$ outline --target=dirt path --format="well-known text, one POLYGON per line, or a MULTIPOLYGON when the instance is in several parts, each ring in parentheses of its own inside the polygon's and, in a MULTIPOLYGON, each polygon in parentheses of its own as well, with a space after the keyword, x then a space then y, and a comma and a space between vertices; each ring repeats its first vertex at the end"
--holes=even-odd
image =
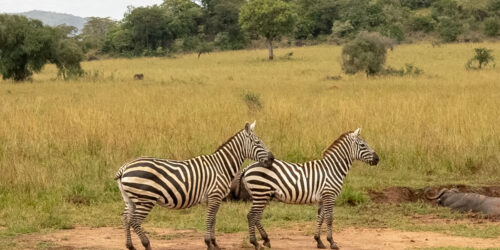
MULTIPOLYGON (((477 248, 500 247, 500 238, 492 239, 469 238, 454 236, 431 232, 406 232, 389 229, 357 228, 349 228, 334 234, 334 238, 341 249, 400 249, 434 247, 473 247, 477 248)), ((15 248, 22 249, 44 248, 49 249, 124 249, 124 233, 122 229, 109 227, 96 228, 78 227, 70 230, 64 230, 46 234, 36 234, 20 236, 15 241, 15 248)), ((203 232, 191 230, 174 230, 155 228, 148 228, 153 249, 204 249, 203 232)), ((316 249, 313 237, 300 230, 280 229, 269 230, 272 249, 316 249)), ((247 234, 242 232, 230 234, 218 234, 217 239, 222 249, 254 249, 249 245, 247 234)), ((140 242, 136 236, 133 240, 136 248, 142 249, 140 242)))

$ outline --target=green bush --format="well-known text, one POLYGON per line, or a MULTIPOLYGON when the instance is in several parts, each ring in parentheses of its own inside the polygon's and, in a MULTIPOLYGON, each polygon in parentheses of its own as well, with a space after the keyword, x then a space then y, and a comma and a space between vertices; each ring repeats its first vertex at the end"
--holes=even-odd
POLYGON ((457 37, 461 34, 462 34, 463 30, 462 24, 458 20, 445 16, 443 16, 439 18, 439 20, 438 31, 441 38, 444 42, 452 42, 457 41, 457 37))
POLYGON ((413 16, 409 21, 409 25, 411 30, 414 31, 422 31, 426 33, 434 30, 435 26, 435 22, 431 17, 427 16, 413 16))
POLYGON ((382 70, 386 60, 386 47, 391 46, 390 42, 391 40, 377 33, 361 32, 355 39, 345 45, 342 50, 342 70, 348 74, 354 74, 363 70, 368 75, 373 75, 378 73, 382 70))
POLYGON ((500 29, 500 25, 499 21, 495 18, 494 17, 490 17, 490 18, 485 19, 484 24, 484 33, 488 36, 492 37, 497 36, 498 33, 500 29))
POLYGON ((55 51, 55 55, 54 62, 58 69, 58 75, 65 79, 73 78, 82 76, 84 72, 81 67, 80 63, 83 59, 83 52, 76 42, 70 39, 64 39, 59 42, 55 51))
POLYGON ((475 53, 475 56, 469 60, 466 64, 466 69, 480 69, 487 65, 491 63, 494 63, 494 58, 491 54, 492 50, 491 49, 483 48, 476 48, 474 49, 475 53))

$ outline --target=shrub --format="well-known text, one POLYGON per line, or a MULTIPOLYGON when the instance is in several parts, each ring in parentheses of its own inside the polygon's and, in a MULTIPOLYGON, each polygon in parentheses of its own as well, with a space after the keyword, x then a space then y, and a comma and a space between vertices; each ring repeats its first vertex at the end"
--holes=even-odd
POLYGON ((411 18, 409 22, 409 25, 412 31, 421 31, 426 32, 426 33, 431 31, 434 30, 435 24, 435 22, 431 17, 427 16, 415 16, 411 18))
POLYGON ((58 75, 63 77, 63 79, 73 78, 82 76, 84 72, 81 67, 80 63, 83 59, 83 52, 76 42, 70 39, 66 39, 60 41, 57 46, 55 53, 55 57, 54 62, 58 69, 58 75))
POLYGON ((480 69, 484 66, 486 66, 491 63, 494 63, 494 58, 491 54, 492 50, 485 48, 475 48, 475 56, 469 60, 466 64, 466 69, 480 69))
POLYGON ((488 36, 492 37, 497 36, 498 33, 500 29, 500 25, 499 21, 495 18, 493 17, 489 17, 491 18, 487 18, 484 22, 484 33, 488 36))
POLYGON ((335 21, 332 27, 332 35, 336 37, 344 37, 350 34, 355 30, 353 26, 350 21, 351 20, 344 21, 346 22, 338 21, 339 20, 335 21))
POLYGON ((385 69, 382 72, 383 75, 405 76, 415 76, 419 75, 423 73, 423 70, 417 67, 412 64, 405 64, 405 67, 398 69, 393 68, 389 66, 385 69))
POLYGON ((405 37, 405 35, 403 31, 400 27, 400 26, 394 24, 390 24, 392 25, 389 25, 382 27, 381 32, 381 34, 387 37, 394 39, 398 41, 403 41, 405 37))
POLYGON ((243 95, 243 98, 249 110, 249 111, 253 112, 254 111, 259 111, 261 110, 263 106, 260 99, 260 95, 258 93, 248 92, 243 95))
POLYGON ((458 20, 448 17, 444 16, 439 18, 439 20, 438 31, 440 36, 444 42, 452 42, 457 40, 458 35, 460 35, 463 31, 462 25, 458 20))
POLYGON ((361 32, 355 39, 345 45, 342 50, 342 70, 348 74, 354 74, 363 70, 368 75, 373 75, 378 73, 382 70, 386 60, 386 48, 392 45, 392 40, 383 36, 378 33, 361 32))

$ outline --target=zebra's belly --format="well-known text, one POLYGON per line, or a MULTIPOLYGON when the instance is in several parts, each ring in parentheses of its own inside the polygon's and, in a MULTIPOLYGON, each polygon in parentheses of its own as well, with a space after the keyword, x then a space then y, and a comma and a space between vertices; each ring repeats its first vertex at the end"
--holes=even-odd
POLYGON ((288 204, 314 204, 318 203, 321 199, 321 196, 318 194, 313 194, 307 195, 309 194, 297 195, 293 197, 289 196, 288 196, 281 192, 276 192, 272 198, 276 199, 281 202, 288 204))

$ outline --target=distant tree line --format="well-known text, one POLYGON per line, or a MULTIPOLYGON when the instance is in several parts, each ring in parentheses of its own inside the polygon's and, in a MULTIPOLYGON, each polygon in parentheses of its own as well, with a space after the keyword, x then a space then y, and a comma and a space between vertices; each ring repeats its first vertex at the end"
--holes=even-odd
MULTIPOLYGON (((97 36, 101 42, 93 47, 103 53, 127 56, 147 56, 162 55, 172 52, 187 52, 216 49, 222 50, 241 49, 249 46, 251 39, 264 38, 270 50, 273 42, 285 36, 291 41, 330 41, 340 43, 353 39, 360 31, 378 32, 387 37, 400 41, 412 41, 422 39, 432 39, 444 42, 465 41, 478 41, 486 37, 498 37, 500 28, 500 0, 321 0, 202 0, 200 5, 190 0, 166 0, 160 5, 128 9, 123 20, 109 27, 105 36, 97 36)), ((82 36, 87 34, 84 29, 82 36)), ((108 24, 109 20, 102 19, 108 24)), ((87 26, 95 24, 89 22, 87 26)))
POLYGON ((113 56, 160 56, 181 52, 196 52, 200 55, 213 50, 230 50, 248 48, 251 44, 251 40, 264 39, 269 49, 269 59, 273 59, 273 43, 285 36, 290 43, 325 42, 342 43, 353 40, 360 32, 376 32, 400 42, 409 42, 428 39, 438 42, 471 41, 479 41, 487 37, 498 38, 500 29, 500 0, 203 0, 199 1, 185 0, 164 0, 162 4, 145 7, 129 7, 122 20, 117 22, 106 18, 90 18, 78 36, 71 27, 63 26, 52 28, 43 25, 39 22, 20 17, 4 15, 0 15, 0 72, 4 78, 24 79, 40 69, 47 62, 56 63, 60 75, 64 78, 83 74, 79 65, 84 54, 87 59, 91 59, 100 54, 107 54, 113 56))

